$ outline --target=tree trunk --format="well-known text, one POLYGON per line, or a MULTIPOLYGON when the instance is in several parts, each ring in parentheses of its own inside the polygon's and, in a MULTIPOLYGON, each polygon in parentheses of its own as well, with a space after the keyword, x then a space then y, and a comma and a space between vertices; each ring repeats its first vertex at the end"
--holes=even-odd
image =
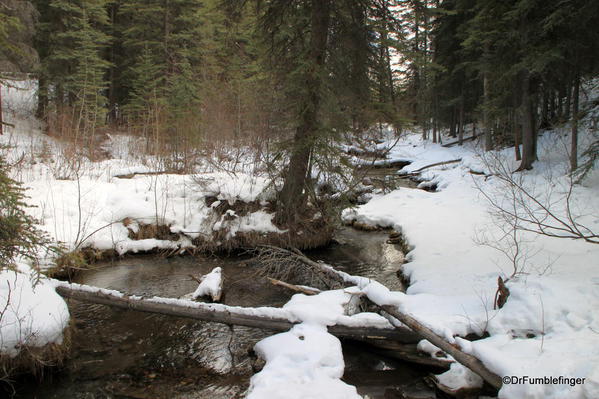
POLYGON ((555 90, 550 90, 549 101, 549 117, 548 119, 550 124, 553 125, 555 121, 556 117, 555 90))
POLYGON ((0 135, 4 134, 3 133, 3 128, 4 122, 3 117, 2 98, 2 85, 0 80, 0 135))
POLYGON ((277 221, 282 224, 295 223, 304 205, 304 189, 308 183, 309 178, 307 174, 310 157, 318 132, 319 124, 317 119, 322 96, 321 92, 322 84, 322 70, 325 62, 330 14, 330 0, 313 0, 311 14, 311 30, 310 47, 308 57, 309 66, 306 75, 306 93, 303 99, 299 119, 299 124, 295 133, 292 152, 283 188, 279 195, 279 208, 277 212, 277 221))
MULTIPOLYGON (((117 45, 116 40, 112 40, 110 45, 110 49, 108 53, 111 65, 109 71, 109 79, 108 94, 107 96, 109 108, 107 116, 109 123, 116 123, 118 115, 117 112, 116 85, 116 72, 117 66, 115 46, 117 45)), ((110 23, 113 30, 116 25, 116 15, 118 4, 115 3, 110 5, 110 23)))
POLYGON ((473 356, 462 351, 456 346, 451 344, 426 326, 422 324, 410 315, 399 311, 396 306, 382 305, 380 308, 398 320, 405 325, 409 327, 431 343, 444 351, 450 355, 458 362, 471 370, 480 376, 492 386, 499 390, 502 386, 502 382, 501 377, 491 371, 478 359, 473 356))
POLYGON ((520 149, 521 141, 521 124, 517 122, 516 122, 514 126, 514 139, 515 157, 517 161, 521 161, 522 158, 520 149))
POLYGON ((488 73, 485 71, 483 79, 483 95, 484 99, 483 118, 484 139, 485 147, 485 151, 489 151, 493 148, 492 141, 492 130, 490 125, 489 114, 490 98, 488 73))
POLYGON ((545 129, 549 128, 549 115, 548 117, 549 111, 549 97, 547 88, 544 88, 542 94, 542 108, 541 113, 540 124, 539 128, 544 129, 545 129))
POLYGON ((452 107, 452 113, 451 117, 449 133, 450 137, 455 138, 457 137, 456 130, 456 109, 454 104, 452 107))
POLYGON ((573 85, 573 102, 572 119, 571 142, 570 165, 571 172, 573 172, 577 169, 578 165, 578 153, 577 149, 578 145, 578 133, 579 111, 579 98, 580 76, 578 69, 577 69, 573 85))
POLYGON ((383 46, 386 68, 387 79, 388 81, 390 98, 394 111, 397 112, 397 104, 393 81, 392 60, 390 53, 388 42, 388 32, 392 29, 390 21, 389 9, 389 5, 387 0, 383 1, 384 24, 383 35, 381 40, 384 44, 383 46))
MULTIPOLYGON (((154 313, 205 321, 259 328, 277 331, 286 331, 292 328, 297 321, 290 318, 289 314, 284 309, 276 308, 261 308, 266 311, 261 314, 260 308, 247 308, 217 304, 212 304, 167 298, 145 298, 138 296, 128 296, 119 292, 93 287, 56 281, 56 292, 63 297, 90 303, 100 304, 143 312, 154 313)), ((417 335, 405 327, 401 329, 393 328, 380 328, 372 326, 360 327, 339 323, 327 328, 331 334, 341 337, 356 339, 379 338, 393 339, 405 343, 416 343, 420 340, 417 335)))
POLYGON ((573 89, 572 84, 573 84, 569 78, 566 84, 566 96, 564 114, 564 120, 566 121, 571 118, 570 117, 570 111, 572 103, 572 93, 573 89))
POLYGON ((459 145, 461 146, 463 144, 464 134, 464 97, 463 92, 460 99, 459 117, 458 134, 459 145))
POLYGON ((530 92, 530 74, 528 70, 523 70, 522 75, 521 87, 522 93, 522 100, 520 112, 522 120, 522 159, 517 171, 527 170, 532 169, 533 162, 537 159, 536 152, 536 133, 534 119, 532 99, 530 92))
POLYGON ((558 121, 562 121, 563 119, 563 91, 561 87, 558 91, 557 96, 557 104, 556 117, 558 121))
POLYGON ((38 82, 38 101, 36 111, 36 117, 41 120, 46 120, 49 100, 48 97, 48 87, 46 78, 40 75, 38 82))

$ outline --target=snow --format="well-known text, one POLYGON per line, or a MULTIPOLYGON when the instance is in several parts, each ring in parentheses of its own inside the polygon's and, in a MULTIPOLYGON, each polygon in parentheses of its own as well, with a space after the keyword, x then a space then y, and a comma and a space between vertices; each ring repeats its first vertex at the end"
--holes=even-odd
POLYGON ((342 354, 340 341, 335 337, 327 333, 326 328, 317 324, 303 323, 294 327, 288 332, 278 334, 267 338, 259 342, 255 347, 257 354, 265 360, 266 364, 262 371, 252 377, 247 399, 273 398, 289 399, 320 398, 344 399, 361 398, 357 393, 356 388, 341 381, 344 369, 344 362, 342 354))
MULTIPOLYGON (((333 290, 324 292, 311 296, 296 294, 283 308, 303 322, 295 326, 290 331, 269 337, 256 344, 255 352, 267 362, 262 371, 252 377, 248 397, 253 399, 274 397, 287 399, 324 397, 331 398, 360 398, 355 388, 341 381, 344 369, 344 363, 340 341, 326 331, 326 326, 335 324, 344 312, 344 306, 349 300, 352 294, 343 290, 333 290)), ((373 319, 367 317, 360 320, 362 322, 373 319)))
MULTIPOLYGON (((513 246, 502 222, 494 216, 485 195, 509 206, 509 190, 492 171, 495 166, 514 171, 513 148, 483 155, 477 142, 448 148, 422 140, 419 134, 407 133, 396 143, 393 136, 376 148, 390 148, 389 160, 412 161, 398 173, 410 173, 433 163, 462 159, 455 163, 427 168, 421 172, 422 186, 437 186, 436 193, 404 187, 386 194, 374 194, 367 204, 343 211, 343 219, 396 229, 406 237, 410 250, 402 270, 411 282, 406 293, 392 292, 372 279, 343 275, 358 288, 325 292, 314 296, 296 295, 281 309, 235 309, 217 304, 200 304, 179 299, 153 298, 156 302, 283 317, 300 323, 287 332, 262 340, 255 348, 266 360, 266 367, 252 378, 249 398, 359 397, 354 388, 340 381, 344 366, 340 342, 325 331, 328 324, 391 326, 383 316, 368 313, 346 316, 342 308, 352 294, 362 293, 378 304, 397 306, 477 358, 499 376, 585 378, 585 384, 503 384, 499 398, 599 398, 599 245, 568 238, 551 237, 520 231, 517 238, 521 250, 516 275, 509 255, 513 246), (510 296, 502 309, 493 309, 498 277, 509 278, 510 296), (488 337, 471 343, 456 336, 489 332, 488 337)), ((20 82, 24 90, 2 88, 6 121, 17 127, 6 127, 0 143, 12 146, 2 154, 12 163, 20 162, 12 175, 26 184, 32 215, 40 220, 41 228, 71 249, 89 246, 98 249, 116 249, 119 254, 156 249, 192 248, 194 238, 208 239, 225 228, 227 240, 247 231, 262 234, 281 232, 272 222, 273 214, 263 210, 241 214, 231 209, 220 215, 217 210, 222 204, 263 203, 274 197, 273 181, 251 170, 235 173, 199 169, 195 174, 138 174, 128 179, 115 176, 162 171, 159 160, 137 153, 138 138, 111 134, 103 147, 112 157, 95 163, 83 156, 74 168, 64 144, 40 133, 38 124, 32 117, 35 83, 20 82), (177 240, 135 239, 129 236, 148 224, 161 224, 180 236, 177 240), (217 199, 209 207, 206 197, 217 199)), ((61 332, 68 322, 68 310, 46 279, 32 287, 30 271, 22 264, 20 273, 0 272, 0 309, 11 299, 0 321, 0 352, 15 355, 19 344, 39 346, 62 339, 61 332)), ((568 126, 545 132, 539 137, 539 159, 532 170, 514 175, 524 187, 542 199, 552 203, 555 214, 564 216, 568 209, 559 201, 568 195, 567 153, 568 126)), ((599 231, 599 169, 573 188, 571 208, 576 220, 595 232, 599 231)), ((455 365, 439 379, 450 387, 479 385, 479 381, 461 366, 455 365)), ((590 118, 598 116, 595 109, 581 121, 580 145, 583 149, 590 137, 590 118)), ((419 347, 432 355, 437 349, 423 342, 419 347)))
MULTIPOLYGON (((494 311, 493 303, 498 276, 509 277, 514 269, 509 258, 491 246, 499 247, 504 233, 490 212, 488 203, 476 186, 499 197, 506 189, 497 178, 472 175, 469 170, 490 172, 473 144, 449 148, 423 141, 419 135, 411 134, 404 138, 392 151, 391 157, 413 159, 413 163, 403 168, 400 173, 407 173, 433 163, 461 158, 462 162, 424 170, 422 177, 438 184, 438 192, 428 192, 404 187, 385 195, 375 195, 369 203, 343 212, 344 219, 393 228, 405 235, 411 248, 402 271, 411 279, 406 295, 399 295, 382 287, 361 284, 361 289, 377 303, 396 305, 451 341, 458 335, 488 331, 491 336, 468 345, 467 341, 456 339, 500 376, 510 375, 585 377, 585 383, 579 386, 518 384, 504 385, 500 392, 500 398, 556 398, 561 397, 586 398, 599 397, 599 327, 599 315, 595 312, 599 305, 599 246, 579 240, 556 238, 521 232, 520 245, 526 256, 520 267, 522 272, 507 282, 511 295, 502 309, 494 311), (480 245, 485 236, 491 245, 480 245)), ((539 139, 540 159, 533 170, 523 174, 522 183, 532 191, 555 202, 567 192, 567 158, 563 154, 563 131, 544 132, 539 139)), ((579 222, 599 231, 599 187, 593 175, 582 184, 575 187, 572 205, 579 222)), ((455 387, 468 381, 458 366, 442 378, 448 383, 454 379, 455 387)), ((515 170, 512 148, 494 155, 515 170)), ((555 213, 565 209, 555 205, 555 213)))
POLYGON ((482 378, 465 367, 458 363, 452 363, 449 371, 446 372, 437 376, 437 381, 452 390, 456 390, 462 388, 477 388, 482 387, 483 383, 482 378))
POLYGON ((220 267, 216 267, 209 273, 205 275, 201 278, 201 282, 197 288, 192 295, 192 298, 196 299, 200 297, 207 296, 211 297, 212 299, 216 301, 220 300, 221 295, 222 291, 222 270, 220 267))
POLYGON ((64 329, 69 325, 69 313, 65 302, 55 292, 52 285, 44 277, 35 285, 35 277, 27 265, 21 264, 18 271, 5 270, 0 272, 0 320, 0 353, 13 357, 24 347, 42 347, 48 344, 58 344, 62 343, 64 329))

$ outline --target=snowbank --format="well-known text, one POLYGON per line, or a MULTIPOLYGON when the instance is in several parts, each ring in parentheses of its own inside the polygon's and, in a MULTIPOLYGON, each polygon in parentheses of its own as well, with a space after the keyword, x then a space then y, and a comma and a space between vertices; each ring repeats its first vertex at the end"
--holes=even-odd
POLYGON ((0 353, 13 357, 17 355, 22 348, 29 347, 42 347, 48 344, 58 344, 62 343, 64 329, 69 325, 69 313, 66 304, 61 297, 56 294, 52 285, 42 278, 35 286, 31 283, 35 278, 27 266, 21 264, 19 272, 5 270, 0 273, 0 320, 0 353))
POLYGON ((262 371, 253 376, 247 398, 252 399, 278 398, 283 399, 318 398, 322 397, 343 399, 362 398, 357 393, 356 388, 341 381, 345 367, 340 340, 327 332, 326 326, 332 324, 344 314, 344 306, 349 300, 352 293, 342 290, 324 292, 313 296, 297 294, 283 307, 302 322, 287 332, 268 337, 255 345, 255 352, 267 362, 262 371))
MULTIPOLYGON (((599 398, 599 314, 599 246, 579 240, 543 236, 519 231, 519 243, 522 256, 518 275, 507 282, 511 295, 502 309, 492 309, 498 277, 508 278, 513 271, 508 240, 500 222, 489 213, 489 204, 478 188, 499 199, 505 189, 497 177, 471 174, 471 170, 488 173, 488 167, 473 144, 449 148, 423 141, 418 135, 408 135, 392 151, 391 158, 410 159, 415 161, 400 171, 408 173, 430 164, 461 158, 462 162, 426 169, 420 177, 437 183, 437 193, 407 188, 376 196, 367 204, 344 211, 343 219, 393 228, 403 233, 412 249, 402 270, 411 281, 406 295, 380 292, 379 301, 396 304, 453 342, 454 336, 487 331, 492 335, 463 348, 481 359, 487 367, 501 376, 561 376, 585 379, 585 383, 574 386, 566 384, 505 384, 500 392, 500 398, 599 398)), ((540 160, 532 171, 522 174, 521 183, 541 198, 556 201, 564 196, 568 189, 567 158, 562 153, 567 137, 563 131, 544 132, 539 139, 540 160)), ((599 232, 599 185, 594 175, 575 187, 571 205, 580 222, 599 232)), ((442 378, 448 385, 458 385, 456 381, 467 382, 469 376, 457 367, 442 378)), ((515 170, 512 149, 496 153, 496 158, 515 170)), ((555 212, 566 211, 556 203, 555 212)))

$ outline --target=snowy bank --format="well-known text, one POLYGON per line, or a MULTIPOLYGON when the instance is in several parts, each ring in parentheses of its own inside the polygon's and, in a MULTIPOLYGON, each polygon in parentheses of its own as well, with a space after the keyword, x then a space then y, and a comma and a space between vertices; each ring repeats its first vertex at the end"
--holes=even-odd
MULTIPOLYGON (((509 236, 501 222, 493 218, 483 192, 500 199, 505 190, 498 178, 490 177, 489 163, 483 160, 473 144, 449 148, 423 141, 419 135, 407 135, 392 151, 391 158, 410 159, 414 161, 400 171, 407 174, 429 164, 461 158, 461 162, 428 169, 419 177, 437 183, 437 193, 405 188, 374 197, 369 203, 344 212, 344 220, 388 227, 401 231, 411 247, 403 272, 411 281, 406 295, 399 298, 391 292, 389 299, 452 342, 455 336, 487 332, 492 336, 472 343, 457 339, 463 350, 481 359, 488 368, 501 376, 562 376, 585 379, 585 383, 574 386, 567 384, 505 384, 499 393, 501 398, 591 398, 599 397, 599 320, 595 310, 599 307, 599 246, 579 240, 552 237, 519 231, 516 238, 522 255, 518 259, 517 274, 506 283, 511 293, 504 308, 494 310, 494 301, 498 277, 509 278, 514 272, 509 236), (485 175, 471 174, 482 171, 485 175)), ((540 160, 532 171, 523 173, 520 182, 542 198, 563 198, 568 189, 567 160, 561 143, 567 139, 561 130, 544 133, 539 139, 540 160)), ((580 223, 599 231, 599 181, 596 170, 583 184, 575 186, 571 203, 580 223)), ((513 148, 495 153, 496 158, 512 167, 513 148)), ((467 385, 469 376, 456 367, 455 377, 467 385)), ((453 380, 446 376, 443 381, 453 380)))
MULTIPOLYGON (((41 362, 61 359, 48 358, 43 354, 43 347, 53 344, 59 345, 63 343, 63 331, 69 326, 69 312, 66 304, 62 298, 54 291, 54 287, 43 277, 36 284, 36 277, 26 265, 20 265, 18 272, 7 270, 0 272, 0 323, 0 354, 12 359, 22 351, 28 352, 37 348, 42 350, 39 356, 41 362)), ((41 364, 25 364, 22 366, 40 367, 41 364)), ((14 362, 19 365, 19 360, 14 362)))

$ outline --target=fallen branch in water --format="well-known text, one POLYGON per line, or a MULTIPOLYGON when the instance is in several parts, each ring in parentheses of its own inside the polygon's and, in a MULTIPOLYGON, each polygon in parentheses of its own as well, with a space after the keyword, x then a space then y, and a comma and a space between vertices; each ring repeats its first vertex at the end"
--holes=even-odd
POLYGON ((317 289, 292 284, 284 282, 280 280, 275 279, 268 277, 268 279, 271 283, 272 284, 276 286, 280 286, 291 290, 297 292, 302 293, 308 295, 314 295, 320 293, 321 291, 317 289))
MULTIPOLYGON (((148 298, 132 295, 127 295, 117 291, 102 289, 97 287, 75 284, 54 280, 56 292, 63 297, 90 303, 102 304, 120 308, 150 313, 155 313, 198 320, 251 327, 277 331, 287 331, 300 321, 294 318, 291 312, 284 309, 268 307, 252 308, 205 303, 179 299, 158 297, 148 298)), ((376 338, 381 339, 390 339, 405 343, 418 343, 418 336, 406 328, 398 329, 375 326, 355 326, 341 321, 337 324, 328 327, 328 332, 339 337, 363 340, 376 338)))

